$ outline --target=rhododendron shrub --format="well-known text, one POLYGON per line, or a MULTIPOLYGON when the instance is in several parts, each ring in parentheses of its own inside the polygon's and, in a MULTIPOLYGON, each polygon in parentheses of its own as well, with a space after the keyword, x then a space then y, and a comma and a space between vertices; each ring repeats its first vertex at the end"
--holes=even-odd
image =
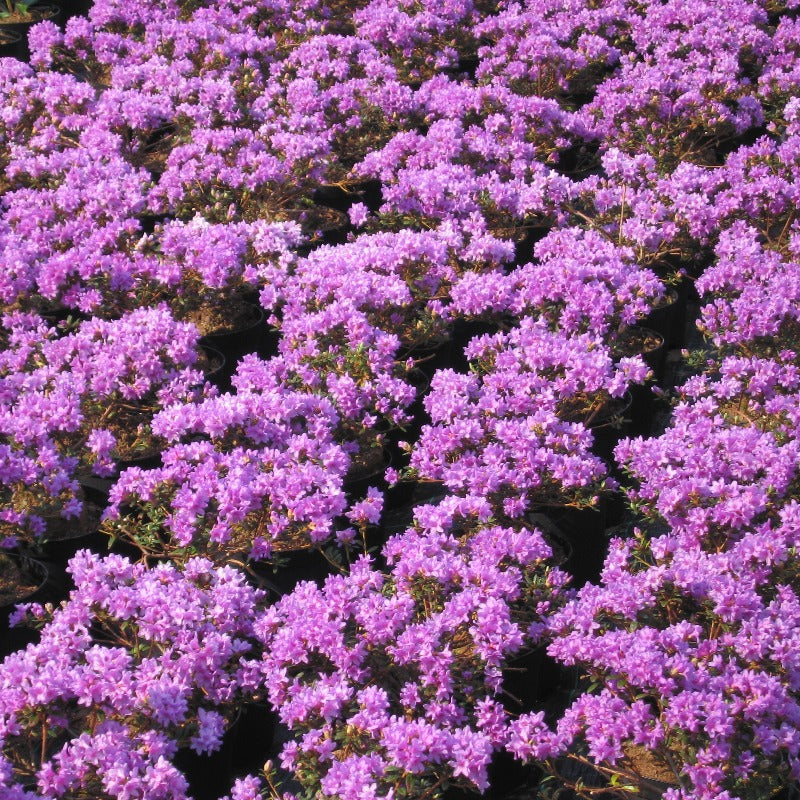
POLYGON ((720 381, 691 380, 685 388, 687 400, 676 406, 670 426, 660 437, 623 440, 617 447, 615 456, 637 482, 628 492, 629 499, 647 516, 665 521, 681 546, 711 550, 727 547, 735 532, 773 517, 795 497, 800 466, 796 419, 797 388, 790 383, 796 370, 791 360, 787 366, 760 360, 726 359, 721 365, 720 381), (776 374, 786 378, 786 386, 769 385, 776 374))
POLYGON ((194 404, 174 405, 158 414, 153 421, 153 430, 171 443, 162 454, 162 467, 147 470, 136 468, 127 469, 113 487, 104 527, 111 535, 134 543, 147 556, 168 556, 177 561, 201 553, 220 563, 267 559, 276 551, 319 545, 334 536, 336 520, 347 508, 342 482, 351 461, 333 435, 339 420, 331 402, 311 394, 266 388, 261 391, 241 391, 194 404))
POLYGON ((415 349, 425 349, 431 342, 444 337, 451 327, 451 287, 469 277, 475 283, 488 276, 503 275, 503 264, 512 261, 513 249, 509 243, 488 234, 468 235, 451 225, 444 225, 434 231, 401 231, 359 235, 353 242, 333 247, 322 246, 298 262, 292 274, 278 290, 276 281, 262 290, 262 302, 266 307, 282 300, 281 313, 286 327, 293 328, 297 321, 340 304, 347 304, 365 315, 372 325, 387 333, 394 333, 399 337, 401 350, 413 355, 415 349))
POLYGON ((35 307, 46 302, 50 307, 64 305, 89 313, 97 311, 106 315, 118 314, 135 280, 138 265, 129 253, 141 232, 138 217, 145 211, 148 174, 122 158, 119 137, 91 126, 81 132, 79 146, 36 153, 29 150, 16 154, 6 170, 21 186, 1 196, 4 221, 0 233, 0 242, 6 267, 0 286, 0 297, 7 304, 20 303, 35 307))
POLYGON ((72 332, 63 335, 34 315, 11 314, 3 317, 6 348, 0 357, 0 429, 4 438, 0 490, 3 539, 9 544, 17 535, 27 539, 45 534, 46 516, 76 517, 82 509, 78 478, 92 473, 107 476, 114 472, 116 461, 149 451, 158 444, 149 426, 154 412, 177 401, 197 397, 212 389, 203 383, 201 372, 193 367, 198 358, 196 329, 190 324, 176 322, 165 307, 137 310, 116 321, 95 318, 83 322, 72 332))
POLYGON ((133 797, 178 800, 189 796, 186 778, 171 762, 180 746, 201 754, 215 753, 236 710, 255 690, 242 668, 242 658, 254 651, 253 622, 261 594, 248 585, 241 574, 230 568, 214 568, 208 560, 194 559, 180 569, 165 563, 150 569, 117 556, 101 558, 82 550, 69 563, 75 586, 68 600, 55 610, 32 604, 17 613, 43 629, 39 640, 0 663, 0 784, 4 796, 70 798, 79 795, 120 800, 133 797))
POLYGON ((261 365, 251 360, 236 384, 239 389, 251 387, 257 390, 261 380, 271 386, 276 380, 287 388, 323 396, 332 402, 340 417, 338 439, 352 452, 377 446, 382 438, 378 423, 389 429, 401 426, 411 419, 406 409, 414 402, 417 390, 406 380, 408 365, 396 360, 400 344, 398 336, 373 324, 366 312, 355 307, 346 296, 315 311, 284 317, 281 326, 282 337, 279 344, 279 355, 261 365))
MULTIPOLYGON (((69 149, 93 115, 97 95, 95 90, 72 75, 46 70, 35 70, 25 63, 15 60, 5 62, 0 84, 4 105, 0 121, 0 140, 2 144, 2 162, 4 169, 13 159, 13 153, 19 149, 45 156, 47 151, 69 149)), ((25 175, 20 175, 16 179, 24 184, 25 175)))
POLYGON ((685 161, 663 175, 656 157, 648 153, 628 153, 611 146, 601 157, 602 171, 577 182, 563 210, 574 224, 583 227, 587 225, 622 248, 630 248, 637 265, 655 270, 663 278, 672 278, 677 268, 691 265, 712 245, 717 233, 721 212, 716 203, 716 195, 725 184, 720 171, 685 161))
MULTIPOLYGON (((550 729, 541 713, 525 714, 510 724, 507 747, 520 758, 548 761, 557 772, 559 756, 591 763, 599 772, 597 780, 614 777, 610 791, 621 797, 660 796, 674 800, 765 797, 800 776, 798 745, 800 741, 800 665, 797 661, 800 602, 797 592, 798 505, 792 500, 773 521, 751 526, 731 525, 730 547, 708 551, 678 543, 674 537, 653 535, 613 541, 599 585, 588 585, 547 621, 553 640, 547 651, 563 664, 578 665, 597 688, 582 693, 550 729)), ((581 789, 592 792, 590 780, 581 789)))
POLYGON ((783 125, 783 108, 785 104, 796 99, 798 82, 800 75, 798 68, 798 55, 800 55, 800 27, 797 20, 790 16, 781 15, 778 19, 771 40, 771 45, 765 59, 763 69, 758 79, 759 96, 767 119, 773 124, 783 125))
POLYGON ((477 43, 472 31, 474 25, 486 13, 482 3, 471 0, 457 0, 445 3, 428 0, 418 3, 388 0, 372 0, 352 16, 359 37, 374 44, 389 56, 395 64, 400 75, 407 81, 418 81, 434 74, 445 66, 457 66, 459 55, 474 55, 477 43))
POLYGON ((746 355, 770 355, 787 348, 798 348, 798 323, 797 300, 800 289, 800 241, 796 227, 792 225, 787 254, 765 246, 758 231, 743 221, 738 221, 721 234, 715 252, 716 260, 697 281, 697 287, 707 301, 700 310, 700 327, 716 347, 746 355))
POLYGON ((566 104, 589 94, 618 61, 626 48, 626 36, 634 10, 627 4, 608 2, 589 4, 582 2, 546 2, 512 3, 485 17, 475 28, 475 34, 492 43, 479 47, 480 61, 476 70, 476 79, 482 83, 501 82, 518 94, 555 98, 566 104))
MULTIPOLYGON (((469 228, 501 232, 525 224, 547 224, 557 217, 560 206, 569 198, 572 188, 571 181, 535 158, 535 146, 525 142, 524 135, 530 128, 506 130, 505 123, 493 124, 489 113, 483 124, 489 130, 481 131, 473 124, 467 136, 466 125, 457 119, 436 119, 424 134, 414 131, 400 132, 380 150, 369 153, 355 169, 360 176, 380 179, 383 185, 383 202, 379 221, 385 226, 418 228, 435 227, 444 220, 456 219, 469 228)), ((556 106, 550 113, 561 114, 556 106)))
POLYGON ((553 231, 535 245, 534 252, 537 260, 516 269, 509 277, 514 287, 509 309, 518 317, 534 316, 547 321, 551 327, 566 334, 587 333, 602 337, 609 345, 627 328, 645 317, 664 293, 664 286, 652 270, 636 267, 631 248, 615 246, 596 231, 573 228, 561 228, 553 231))
POLYGON ((304 581, 259 617, 254 626, 264 649, 261 661, 252 665, 262 674, 269 698, 283 723, 292 729, 297 739, 284 746, 280 760, 311 796, 329 798, 362 798, 366 786, 374 797, 440 797, 449 784, 483 790, 488 786, 487 768, 494 751, 500 747, 508 718, 500 701, 503 683, 502 668, 511 655, 538 643, 542 615, 557 604, 566 575, 548 565, 551 549, 536 529, 494 525, 487 505, 477 497, 418 507, 415 524, 385 545, 386 571, 377 571, 365 557, 354 564, 348 576, 331 576, 322 587, 304 581))
POLYGON ((276 129, 272 141, 288 154, 308 147, 307 142, 317 141, 314 159, 324 166, 323 183, 335 183, 348 180, 350 168, 369 151, 380 147, 399 129, 409 126, 416 112, 416 103, 413 91, 399 80, 397 72, 388 56, 363 37, 352 36, 319 35, 299 44, 273 68, 270 78, 281 89, 271 97, 270 107, 263 105, 263 114, 270 114, 266 130, 276 129))
POLYGON ((539 502, 546 505, 596 505, 599 493, 614 486, 603 461, 591 453, 593 438, 588 425, 602 420, 612 400, 623 395, 631 382, 643 382, 648 370, 639 357, 615 362, 600 340, 587 334, 568 336, 551 330, 534 318, 526 318, 510 332, 474 338, 465 352, 476 368, 470 375, 440 369, 434 376, 425 404, 430 418, 411 454, 410 465, 415 474, 424 479, 442 481, 452 491, 474 493, 489 499, 498 512, 517 518, 539 502))
POLYGON ((294 249, 303 239, 299 225, 291 222, 269 222, 265 221, 212 223, 199 214, 188 221, 170 220, 156 225, 154 231, 141 237, 137 242, 133 253, 138 265, 138 275, 131 292, 137 305, 168 304, 179 319, 193 322, 202 334, 216 333, 219 327, 233 324, 231 309, 265 284, 281 285, 297 260, 294 249))
POLYGON ((598 85, 595 98, 580 111, 595 123, 595 129, 602 137, 602 147, 619 147, 630 154, 646 152, 654 156, 664 170, 672 170, 680 161, 707 164, 719 163, 715 148, 727 138, 761 124, 763 116, 751 82, 742 75, 746 67, 758 70, 769 47, 769 37, 765 30, 766 12, 756 3, 732 1, 720 3, 688 3, 683 0, 670 0, 665 3, 646 4, 642 15, 631 15, 632 54, 620 63, 619 70, 598 85))

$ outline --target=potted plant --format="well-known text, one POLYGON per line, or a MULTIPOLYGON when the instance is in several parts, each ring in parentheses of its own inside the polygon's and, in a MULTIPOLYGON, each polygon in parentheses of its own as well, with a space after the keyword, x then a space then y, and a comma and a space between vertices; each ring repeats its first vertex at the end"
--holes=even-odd
POLYGON ((30 50, 28 42, 28 33, 32 25, 41 21, 57 19, 61 11, 59 5, 40 3, 36 0, 26 0, 22 3, 17 0, 4 0, 0 6, 0 34, 3 38, 10 37, 12 42, 15 46, 15 56, 22 61, 27 61, 30 57, 30 50))
POLYGON ((259 390, 242 390, 195 404, 175 404, 155 417, 152 428, 171 442, 162 455, 163 466, 151 469, 128 469, 112 488, 103 528, 114 538, 120 538, 138 548, 145 557, 168 557, 178 562, 199 554, 221 563, 265 561, 282 551, 326 545, 336 532, 335 521, 347 508, 342 483, 350 460, 333 435, 339 417, 328 399, 266 384, 259 390))
POLYGON ((797 504, 793 500, 773 522, 755 525, 730 523, 727 546, 709 552, 676 540, 671 531, 658 536, 654 529, 641 529, 635 537, 613 540, 599 585, 586 586, 548 620, 549 654, 563 664, 578 666, 587 679, 577 697, 554 724, 548 725, 542 712, 526 713, 511 723, 507 746, 518 758, 538 761, 557 781, 585 799, 601 793, 613 798, 718 797, 764 798, 796 783, 800 769, 796 754, 798 695, 792 646, 798 625, 797 504), (570 764, 583 767, 582 781, 570 776, 570 764))
POLYGON ((46 19, 51 19, 61 11, 57 5, 41 3, 37 0, 26 0, 22 2, 18 0, 3 0, 0 10, 0 26, 12 25, 21 23, 30 24, 46 19))
POLYGON ((9 314, 3 317, 9 346, 0 357, 0 421, 4 469, 0 482, 3 539, 13 543, 21 539, 31 544, 53 533, 60 521, 77 518, 83 511, 80 478, 91 473, 107 477, 115 472, 117 462, 155 454, 162 445, 149 428, 154 411, 177 400, 200 395, 209 388, 203 385, 201 373, 192 367, 198 359, 197 330, 190 324, 176 322, 165 307, 137 311, 117 321, 89 319, 64 336, 34 315, 9 314))
POLYGON ((0 792, 9 797, 26 796, 24 790, 37 784, 42 792, 53 797, 73 797, 75 792, 103 798, 126 798, 134 784, 142 796, 174 800, 188 796, 187 777, 176 766, 180 747, 205 755, 217 752, 240 704, 252 697, 253 684, 242 669, 242 657, 254 648, 253 623, 263 596, 231 568, 215 569, 207 560, 195 559, 181 569, 165 563, 151 570, 114 555, 104 559, 82 550, 69 563, 75 586, 68 598, 58 609, 34 603, 20 609, 15 618, 41 629, 38 640, 0 664, 0 729, 0 792))
POLYGON ((284 746, 280 763, 310 796, 322 798, 354 796, 356 791, 372 784, 375 796, 442 798, 449 787, 482 791, 489 786, 488 769, 494 753, 500 749, 509 719, 502 703, 503 667, 514 654, 536 646, 541 625, 539 615, 559 605, 566 576, 550 564, 551 550, 537 530, 523 526, 506 527, 495 524, 479 497, 418 508, 418 516, 408 530, 391 538, 383 550, 389 569, 378 572, 365 557, 355 563, 348 574, 330 577, 322 587, 305 581, 263 613, 256 624, 264 653, 254 667, 263 677, 269 701, 295 737, 284 746))

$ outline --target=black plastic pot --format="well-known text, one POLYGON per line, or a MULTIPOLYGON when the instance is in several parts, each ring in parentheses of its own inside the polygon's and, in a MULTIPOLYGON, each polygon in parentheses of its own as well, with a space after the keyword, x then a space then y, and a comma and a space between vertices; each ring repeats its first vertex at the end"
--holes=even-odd
POLYGON ((592 432, 594 439, 592 447, 593 454, 608 462, 613 462, 613 450, 620 439, 630 434, 633 397, 631 392, 627 392, 622 398, 612 401, 607 414, 599 416, 589 427, 592 432))
POLYGON ((370 487, 375 487, 383 491, 387 486, 384 475, 386 469, 390 466, 392 461, 391 454, 388 449, 383 448, 380 459, 376 459, 368 464, 364 465, 354 464, 345 477, 343 487, 350 501, 354 502, 363 499, 370 487))
POLYGON ((215 752, 205 755, 200 755, 188 748, 181 748, 174 757, 174 764, 186 777, 189 783, 190 793, 194 800, 216 800, 228 792, 232 783, 233 759, 238 721, 238 716, 230 725, 223 738, 220 748, 215 752))
POLYGON ((0 25, 0 57, 16 57, 19 50, 21 40, 21 36, 18 32, 11 30, 5 30, 4 26, 0 25))
POLYGON ((44 558, 49 562, 59 565, 65 565, 80 549, 87 549, 97 553, 104 554, 108 552, 108 537, 98 531, 101 514, 104 508, 86 499, 87 509, 86 518, 62 525, 58 535, 51 538, 46 538, 41 544, 41 551, 44 558))
POLYGON ((565 507, 548 507, 540 509, 556 526, 568 544, 570 551, 562 567, 573 577, 572 586, 578 588, 589 582, 596 582, 599 578, 607 551, 606 521, 603 509, 565 507))
POLYGON ((666 350, 670 350, 683 347, 685 343, 686 316, 689 286, 687 281, 682 281, 677 289, 672 288, 668 291, 665 302, 654 309, 642 322, 645 326, 661 334, 665 341, 666 350))
POLYGON ((639 353, 644 361, 653 372, 653 381, 658 384, 662 383, 664 376, 664 372, 666 361, 667 350, 664 337, 658 332, 646 326, 634 326, 632 329, 647 338, 647 345, 639 353))
POLYGON ((249 704, 243 707, 235 725, 232 730, 233 739, 232 750, 232 766, 235 773, 245 774, 258 772, 270 756, 275 737, 275 728, 278 716, 264 704, 249 704))
POLYGON ((230 374, 226 372, 227 359, 221 351, 209 345, 201 345, 200 348, 204 357, 200 367, 202 369, 205 380, 221 389, 230 386, 230 374))
POLYGON ((313 203, 347 213, 355 203, 363 203, 373 212, 377 211, 382 202, 381 184, 376 179, 357 183, 351 186, 344 187, 339 185, 323 185, 314 190, 312 197, 313 203))
POLYGON ((232 331, 207 334, 201 338, 201 345, 221 353, 225 361, 224 365, 212 381, 223 391, 230 389, 230 380, 241 358, 248 354, 254 353, 264 358, 269 358, 276 354, 279 337, 279 333, 266 322, 264 309, 255 304, 247 304, 252 307, 253 313, 252 321, 232 331))
POLYGON ((311 581, 321 585, 324 581, 333 571, 333 567, 317 549, 309 547, 305 549, 282 551, 276 554, 280 557, 281 564, 275 568, 261 564, 253 564, 253 571, 256 576, 255 584, 260 588, 264 588, 274 596, 279 597, 292 591, 299 581, 311 581))
POLYGON ((78 16, 87 16, 94 3, 93 0, 58 0, 62 10, 62 17, 64 22, 71 18, 78 16))
POLYGON ((121 459, 116 460, 116 475, 118 476, 125 470, 129 468, 152 469, 162 466, 161 457, 161 451, 149 453, 136 457, 121 459))
POLYGON ((21 569, 26 572, 32 585, 38 583, 35 589, 24 591, 20 591, 17 596, 0 604, 0 659, 22 648, 37 640, 38 635, 35 631, 24 626, 9 627, 9 619, 19 603, 34 602, 43 602, 50 599, 48 582, 49 576, 49 570, 46 564, 41 560, 17 553, 4 553, 3 558, 13 559, 21 569))
POLYGON ((30 51, 28 41, 28 33, 33 25, 46 20, 59 24, 61 20, 61 9, 59 5, 52 4, 34 5, 31 9, 32 20, 8 22, 0 18, 0 25, 5 30, 18 34, 19 38, 15 44, 14 51, 8 54, 26 63, 30 58, 30 51))

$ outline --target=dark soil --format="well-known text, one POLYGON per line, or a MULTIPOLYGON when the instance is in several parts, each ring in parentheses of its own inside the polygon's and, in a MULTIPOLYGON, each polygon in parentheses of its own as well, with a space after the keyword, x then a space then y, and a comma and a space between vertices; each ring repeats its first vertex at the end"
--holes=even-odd
POLYGON ((2 554, 0 558, 0 606, 6 606, 22 601, 38 589, 45 578, 42 567, 36 562, 26 558, 22 558, 9 554, 2 554))

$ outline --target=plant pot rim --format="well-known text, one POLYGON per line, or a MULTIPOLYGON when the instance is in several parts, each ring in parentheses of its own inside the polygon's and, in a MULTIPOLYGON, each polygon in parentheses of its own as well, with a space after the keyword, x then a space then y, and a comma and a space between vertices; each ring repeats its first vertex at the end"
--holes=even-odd
POLYGON ((35 586, 28 586, 24 590, 13 593, 9 590, 4 594, 0 591, 0 607, 8 608, 25 601, 41 589, 47 581, 49 576, 49 571, 46 563, 39 559, 23 553, 12 551, 3 551, 0 558, 4 556, 18 562, 20 572, 26 568, 30 577, 30 582, 39 581, 35 586))
POLYGON ((247 300, 238 300, 242 309, 247 308, 251 311, 249 319, 229 329, 218 329, 201 335, 199 342, 199 346, 209 346, 213 349, 218 349, 219 345, 224 343, 227 339, 257 328, 261 325, 265 324, 266 312, 258 303, 247 300))
POLYGON ((0 26, 24 26, 34 24, 51 18, 58 15, 62 9, 57 4, 49 3, 47 4, 37 5, 23 14, 24 15, 14 14, 0 15, 0 26))

